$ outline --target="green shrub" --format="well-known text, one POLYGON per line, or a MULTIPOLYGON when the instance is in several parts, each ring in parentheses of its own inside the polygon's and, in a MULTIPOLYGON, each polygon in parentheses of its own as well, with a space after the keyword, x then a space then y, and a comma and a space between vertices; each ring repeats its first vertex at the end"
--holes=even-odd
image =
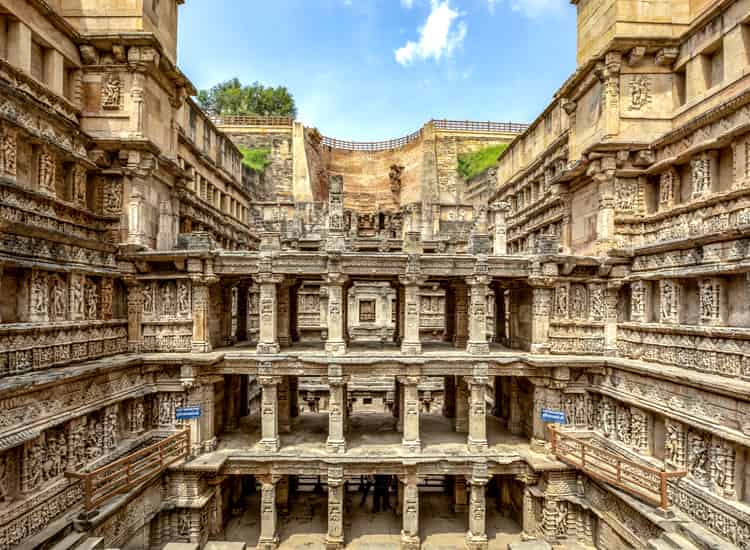
POLYGON ((487 147, 470 153, 462 154, 458 156, 458 171, 462 178, 468 180, 497 164, 498 156, 507 148, 507 144, 501 144, 487 147))
POLYGON ((269 157, 271 152, 270 149, 261 148, 255 149, 250 149, 240 146, 239 148, 243 155, 243 164, 258 173, 262 173, 272 162, 269 157))

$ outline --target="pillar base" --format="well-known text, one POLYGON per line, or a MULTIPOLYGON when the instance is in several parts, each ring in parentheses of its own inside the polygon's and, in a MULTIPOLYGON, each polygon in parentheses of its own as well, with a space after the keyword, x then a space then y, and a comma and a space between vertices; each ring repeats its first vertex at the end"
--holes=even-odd
POLYGON ((345 548, 344 537, 336 537, 326 536, 325 545, 325 550, 340 550, 345 548))
POLYGON ((346 342, 342 340, 327 340, 325 343, 325 351, 330 354, 341 355, 346 354, 347 349, 346 346, 346 342))
POLYGON ((278 341, 279 339, 279 345, 282 346, 291 346, 292 342, 291 337, 287 336, 279 336, 278 341))
POLYGON ((421 440, 402 440, 402 445, 404 449, 408 452, 413 453, 417 453, 421 452, 421 440))
POLYGON ((203 452, 212 452, 216 450, 218 441, 216 437, 206 440, 201 443, 203 452))
MULTIPOLYGON (((141 348, 141 344, 138 342, 128 342, 128 348, 127 348, 129 353, 139 353, 141 348)), ((194 347, 191 347, 191 351, 194 353, 199 353, 203 351, 204 350, 198 350, 196 351, 194 347)), ((195 344, 192 345, 195 346, 195 344)))
POLYGON ((261 442, 260 442, 262 450, 266 452, 277 452, 280 448, 280 443, 278 438, 273 439, 261 439, 261 442))
POLYGON ((488 443, 486 439, 474 439, 469 436, 467 443, 468 449, 470 452, 479 453, 486 452, 488 449, 488 443))
POLYGON ((421 354, 422 350, 420 342, 403 342, 401 346, 401 354, 416 355, 421 354))
POLYGON ((474 535, 469 532, 466 535, 466 545, 469 550, 487 550, 488 546, 488 540, 486 535, 474 535))
POLYGON ((279 537, 277 536, 270 538, 262 537, 261 535, 258 545, 257 550, 276 550, 279 544, 279 537))
POLYGON ((262 354, 275 354, 280 351, 280 347, 278 343, 258 343, 256 349, 257 353, 262 354))
POLYGON ((468 433, 469 429, 468 423, 468 419, 467 419, 463 421, 464 422, 458 421, 454 422, 454 431, 457 433, 468 433))
POLYGON ((402 531, 401 533, 400 548, 402 550, 420 550, 420 537, 415 535, 409 535, 402 531))
POLYGON ((546 444, 546 440, 536 438, 532 438, 530 442, 530 450, 534 452, 543 453, 547 452, 546 444))
POLYGON ((346 444, 345 440, 335 440, 329 438, 326 442, 326 451, 330 453, 346 453, 346 444))
POLYGON ((466 349, 467 353, 474 355, 484 355, 489 354, 490 349, 488 342, 469 342, 466 349))
MULTIPOLYGON (((210 343, 206 342, 199 342, 193 341, 191 344, 191 353, 205 353, 211 351, 211 347, 210 343)), ((130 346, 128 351, 136 351, 130 349, 130 346)))

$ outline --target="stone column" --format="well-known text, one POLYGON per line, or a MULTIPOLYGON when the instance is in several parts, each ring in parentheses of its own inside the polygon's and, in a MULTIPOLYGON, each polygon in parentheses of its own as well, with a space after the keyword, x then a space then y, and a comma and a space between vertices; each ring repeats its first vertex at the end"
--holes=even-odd
POLYGON ((486 532, 486 509, 485 486, 488 480, 486 477, 477 478, 472 476, 469 481, 471 485, 469 519, 469 529, 466 536, 466 542, 468 550, 486 550, 488 546, 488 542, 486 532))
POLYGON ((547 388, 539 385, 535 385, 533 392, 532 442, 532 446, 535 450, 544 449, 547 432, 546 424, 541 420, 541 409, 547 405, 547 388))
POLYGON ((421 354, 420 327, 420 285, 424 283, 424 278, 411 275, 399 276, 400 283, 404 286, 405 307, 404 324, 404 336, 401 347, 401 353, 407 355, 421 354))
POLYGON ((277 329, 279 346, 289 346, 292 344, 291 335, 291 305, 290 294, 293 281, 289 280, 285 280, 278 286, 278 304, 277 329))
POLYGON ((239 403, 239 384, 235 375, 229 375, 225 378, 228 382, 224 389, 225 400, 224 400, 226 405, 224 423, 226 432, 232 432, 237 430, 239 426, 239 413, 238 409, 239 403))
POLYGON ((193 327, 191 350, 194 353, 208 352, 212 350, 210 331, 210 284, 214 284, 218 282, 217 277, 209 276, 194 275, 192 278, 192 305, 193 327))
POLYGON ((404 411, 403 432, 402 444, 405 450, 409 452, 418 452, 421 450, 419 404, 418 387, 419 377, 402 377, 404 411))
POLYGON ((236 338, 238 342, 246 341, 248 339, 247 332, 248 304, 248 284, 238 285, 237 304, 237 329, 236 338))
POLYGON ((530 352, 535 353, 544 354, 548 353, 550 348, 548 339, 549 327, 553 289, 546 286, 534 286, 532 289, 532 316, 531 337, 530 352))
POLYGON ((614 234, 615 201, 614 196, 615 174, 615 157, 605 157, 591 164, 590 171, 594 171, 593 178, 598 187, 598 196, 596 248, 596 254, 605 254, 615 246, 614 234))
POLYGON ((468 353, 473 354, 485 354, 489 353, 489 345, 487 341, 486 319, 487 311, 487 299, 489 279, 486 275, 478 275, 467 278, 467 283, 470 288, 469 329, 469 340, 466 348, 468 353))
POLYGON ((349 277, 340 273, 329 273, 326 280, 328 295, 327 328, 327 338, 325 344, 325 349, 327 353, 338 355, 346 353, 345 330, 346 332, 344 309, 345 305, 344 292, 344 287, 349 277))
POLYGON ((617 332, 618 310, 618 299, 621 283, 617 282, 608 283, 604 291, 604 342, 605 354, 612 356, 617 356, 617 332))
POLYGON ((258 546, 258 550, 275 550, 279 543, 279 538, 277 530, 276 486, 278 479, 276 476, 269 475, 261 476, 261 529, 258 546))
POLYGON ((419 493, 416 474, 410 474, 403 479, 404 487, 403 510, 401 538, 401 550, 420 550, 419 521, 419 493))
POLYGON ((444 385, 443 408, 443 416, 447 418, 455 418, 456 411, 455 410, 456 388, 454 375, 444 376, 444 385))
POLYGON ((254 278, 260 289, 259 307, 260 312, 259 327, 259 335, 257 349, 257 353, 262 354, 269 354, 278 353, 280 348, 278 340, 277 323, 278 308, 277 287, 283 280, 283 275, 273 275, 269 273, 265 273, 255 276, 254 278))
MULTIPOLYGON (((129 277, 125 277, 125 283, 127 287, 128 330, 128 351, 132 353, 138 353, 142 345, 142 327, 143 287, 135 278, 129 277)), ((195 346, 196 340, 194 329, 193 340, 193 346, 195 346)), ((193 311, 194 319, 196 314, 194 305, 193 311)), ((195 290, 192 297, 195 303, 195 290)), ((73 273, 72 277, 78 276, 73 273)))
POLYGON ((404 386, 397 378, 396 385, 396 399, 398 411, 397 423, 396 426, 398 432, 403 434, 404 428, 405 407, 404 396, 405 398, 404 386))
POLYGON ((455 415, 454 428, 457 433, 469 433, 469 391, 464 376, 457 376, 455 407, 455 415))
POLYGON ((470 452, 475 453, 481 453, 487 450, 486 423, 486 408, 485 395, 487 380, 487 376, 474 376, 467 381, 470 389, 469 422, 469 431, 467 444, 470 452))
POLYGON ((199 440, 202 452, 210 452, 216 449, 217 440, 215 430, 215 413, 216 405, 215 401, 214 384, 219 381, 222 377, 215 377, 217 378, 201 379, 201 415, 197 422, 200 435, 199 440))
POLYGON ((454 333, 453 340, 455 348, 463 348, 467 347, 469 326, 468 315, 468 287, 462 282, 452 284, 454 293, 455 311, 454 333))
POLYGON ((289 392, 289 376, 284 375, 280 379, 280 383, 277 390, 278 394, 278 419, 279 433, 291 433, 291 404, 289 392))
POLYGON ((520 394, 517 377, 513 376, 508 379, 510 384, 509 407, 509 414, 508 429, 512 435, 521 435, 523 432, 523 422, 521 417, 520 394))
POLYGON ((344 548, 344 514, 345 488, 343 476, 343 468, 331 466, 328 470, 328 526, 326 538, 326 550, 336 550, 344 548))
POLYGON ((489 206, 494 214, 493 247, 493 255, 507 255, 507 223, 506 216, 509 209, 509 204, 506 202, 495 202, 489 206))
POLYGON ((342 453, 346 451, 345 430, 345 414, 347 407, 347 396, 346 379, 342 372, 341 365, 329 365, 328 370, 329 398, 329 427, 326 448, 329 453, 342 453))
POLYGON ((528 480, 529 482, 525 484, 523 498, 522 527, 522 540, 535 540, 538 534, 538 518, 536 514, 535 498, 532 491, 533 480, 528 480))
POLYGON ((269 452, 277 452, 280 446, 279 435, 278 406, 278 385, 280 381, 279 377, 271 376, 259 376, 258 381, 261 386, 261 446, 264 451, 269 452))

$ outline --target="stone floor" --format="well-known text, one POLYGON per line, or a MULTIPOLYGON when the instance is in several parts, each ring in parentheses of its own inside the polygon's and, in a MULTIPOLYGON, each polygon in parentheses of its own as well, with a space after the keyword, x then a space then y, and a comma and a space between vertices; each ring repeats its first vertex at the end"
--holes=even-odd
MULTIPOLYGON (((401 524, 401 518, 392 510, 377 513, 372 512, 372 496, 363 508, 359 506, 359 493, 349 493, 345 536, 348 550, 392 550, 399 547, 401 524)), ((280 550, 324 549, 326 527, 326 496, 299 492, 287 516, 279 518, 280 550)), ((465 513, 457 515, 450 510, 450 499, 442 494, 424 494, 420 494, 420 513, 422 545, 423 550, 452 550, 464 548, 465 535, 469 520, 465 513)), ((259 498, 252 498, 241 515, 230 519, 225 529, 223 540, 247 542, 249 548, 255 548, 260 532, 259 498)), ((490 550, 505 550, 508 544, 520 540, 520 527, 512 520, 505 517, 495 509, 493 498, 487 501, 487 531, 490 550)), ((392 494, 392 505, 396 504, 396 497, 392 494)))
MULTIPOLYGON (((364 413, 350 417, 350 428, 346 436, 347 444, 347 454, 337 456, 378 458, 383 457, 398 457, 406 454, 401 445, 402 435, 396 428, 396 419, 388 413, 364 413)), ((304 413, 294 419, 290 433, 280 434, 281 448, 275 456, 329 456, 325 446, 328 429, 328 413, 304 413)), ((437 457, 465 456, 469 454, 466 446, 467 434, 454 432, 451 420, 440 415, 422 415, 420 419, 421 454, 422 458, 437 457)), ((260 453, 260 419, 256 416, 241 418, 240 427, 236 432, 222 434, 219 438, 218 450, 214 453, 208 453, 196 458, 194 464, 211 462, 226 457, 260 453)), ((498 418, 487 417, 488 453, 492 455, 505 455, 519 459, 525 459, 539 467, 552 466, 557 464, 546 455, 530 451, 529 439, 509 434, 498 418)))

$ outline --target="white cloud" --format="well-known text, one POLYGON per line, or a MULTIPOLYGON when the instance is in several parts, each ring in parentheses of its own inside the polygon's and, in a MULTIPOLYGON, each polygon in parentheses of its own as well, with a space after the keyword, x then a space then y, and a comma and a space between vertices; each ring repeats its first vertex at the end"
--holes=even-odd
MULTIPOLYGON (((549 14, 555 12, 560 12, 568 2, 568 0, 510 0, 511 10, 522 13, 531 18, 535 18, 545 14, 549 14)), ((488 0, 492 9, 497 0, 488 0)))
POLYGON ((404 66, 409 65, 418 60, 426 60, 432 58, 436 61, 440 61, 444 57, 450 57, 455 49, 462 44, 467 32, 466 23, 462 20, 463 14, 450 7, 449 0, 431 0, 431 10, 423 27, 419 29, 419 38, 417 42, 409 41, 402 47, 395 51, 395 58, 398 63, 404 66))
POLYGON ((494 14, 496 6, 498 0, 488 0, 488 10, 490 14, 494 14))
POLYGON ((401 6, 407 9, 411 9, 414 5, 415 0, 401 0, 401 6))

